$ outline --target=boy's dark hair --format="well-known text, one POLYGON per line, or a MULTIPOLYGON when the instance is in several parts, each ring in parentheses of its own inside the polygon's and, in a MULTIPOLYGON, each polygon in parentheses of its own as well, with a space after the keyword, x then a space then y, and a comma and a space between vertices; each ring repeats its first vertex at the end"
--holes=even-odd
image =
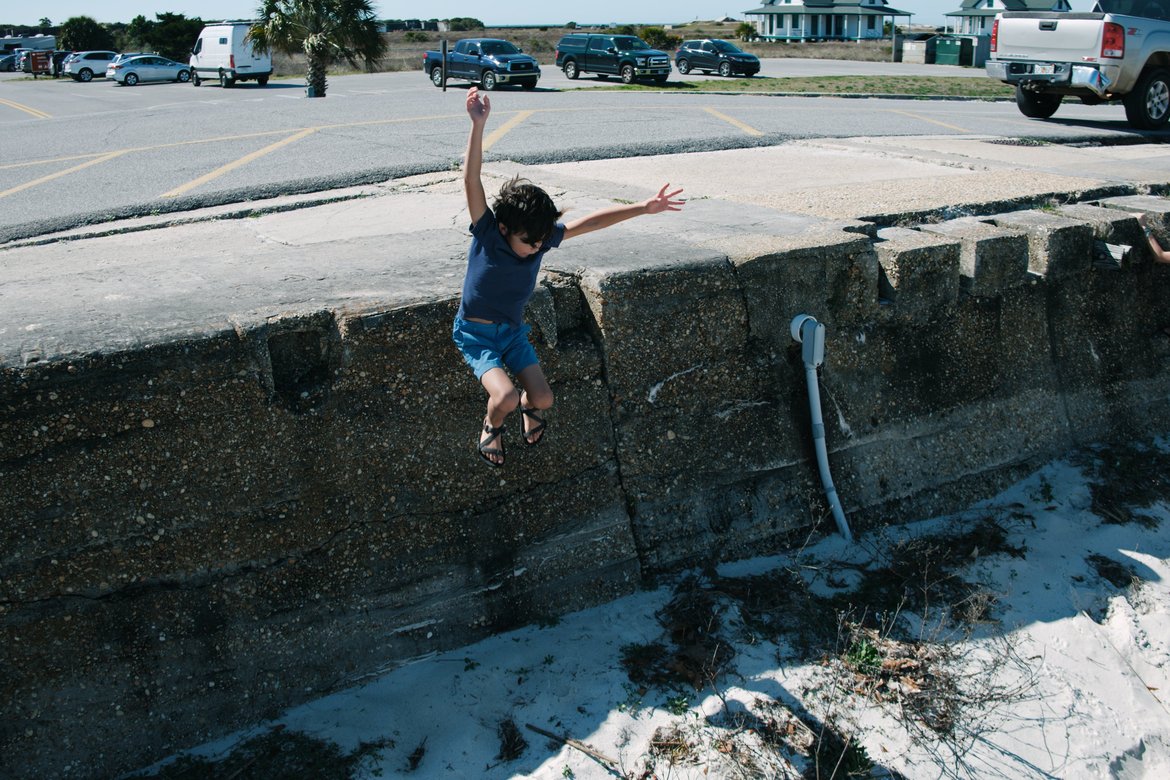
POLYGON ((493 210, 498 222, 506 227, 509 232, 521 235, 530 240, 543 240, 549 236, 563 211, 557 209, 551 198, 544 190, 527 180, 516 176, 502 186, 493 205, 493 210))

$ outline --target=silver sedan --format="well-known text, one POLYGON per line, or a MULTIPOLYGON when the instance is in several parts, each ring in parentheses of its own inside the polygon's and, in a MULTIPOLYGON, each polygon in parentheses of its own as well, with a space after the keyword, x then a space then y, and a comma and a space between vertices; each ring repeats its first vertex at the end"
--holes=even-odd
POLYGON ((127 86, 133 86, 141 82, 156 81, 166 81, 187 82, 191 78, 189 65, 155 55, 149 55, 129 58, 109 65, 105 76, 127 86))

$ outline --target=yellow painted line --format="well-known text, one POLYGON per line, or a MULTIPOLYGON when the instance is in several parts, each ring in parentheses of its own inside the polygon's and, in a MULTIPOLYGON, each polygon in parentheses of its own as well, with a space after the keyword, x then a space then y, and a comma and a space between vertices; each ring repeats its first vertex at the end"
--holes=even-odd
POLYGON ((38 119, 45 119, 50 118, 50 115, 40 110, 12 101, 0 98, 0 104, 29 114, 38 119))
POLYGON ((316 132, 318 128, 311 127, 302 130, 282 140, 240 158, 162 195, 161 197, 168 198, 176 197, 217 178, 227 173, 250 163, 272 152, 306 137, 316 132))
MULTIPOLYGON (((0 165, 0 170, 4 170, 45 165, 50 165, 59 163, 70 162, 77 160, 87 160, 100 157, 108 153, 89 153, 55 158, 50 158, 6 165, 0 165)), ((122 154, 132 150, 121 150, 122 154)))
POLYGON ((884 109, 890 112, 933 124, 960 132, 965 133, 972 133, 973 131, 954 125, 932 119, 913 113, 895 109, 884 109))
POLYGON ((762 136, 764 133, 748 125, 713 108, 707 107, 705 111, 718 118, 733 125, 749 135, 758 136, 762 136))
POLYGON ((514 128, 535 113, 535 111, 529 110, 519 112, 513 117, 495 130, 484 139, 482 145, 482 150, 486 152, 493 145, 514 128))
MULTIPOLYGON (((210 143, 217 143, 263 137, 286 135, 293 130, 287 129, 267 131, 253 133, 177 142, 117 150, 119 154, 158 150, 210 143)), ((100 156, 107 153, 89 153, 78 155, 54 158, 49 158, 5 165, 0 165, 1 170, 52 164, 80 159, 87 159, 100 156)))
POLYGON ((0 199, 56 179, 98 164, 114 159, 124 154, 129 150, 122 150, 103 155, 71 168, 54 173, 0 192, 0 199))

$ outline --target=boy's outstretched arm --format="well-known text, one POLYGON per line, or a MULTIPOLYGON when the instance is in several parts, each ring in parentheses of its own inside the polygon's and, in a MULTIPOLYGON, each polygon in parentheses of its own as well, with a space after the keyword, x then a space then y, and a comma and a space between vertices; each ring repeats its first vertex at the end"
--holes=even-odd
POLYGON ((486 196, 481 178, 483 133, 491 108, 489 98, 485 95, 481 97, 478 92, 478 88, 473 86, 469 90, 466 100, 466 108, 472 122, 464 162, 464 187, 471 224, 477 223, 487 209, 486 196))
POLYGON ((660 189, 657 195, 640 203, 615 206, 599 210, 589 215, 567 223, 565 227, 564 239, 605 228, 636 216, 659 213, 665 211, 679 211, 686 201, 674 199, 684 191, 680 188, 668 193, 667 188, 671 185, 667 184, 660 189))

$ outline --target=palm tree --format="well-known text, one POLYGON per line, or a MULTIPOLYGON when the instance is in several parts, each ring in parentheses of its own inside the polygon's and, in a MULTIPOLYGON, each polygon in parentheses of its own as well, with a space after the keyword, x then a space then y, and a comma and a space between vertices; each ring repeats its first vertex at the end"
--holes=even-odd
POLYGON ((249 34, 254 47, 261 52, 275 50, 288 54, 303 52, 307 59, 307 94, 311 97, 325 97, 327 87, 326 71, 329 64, 341 57, 355 68, 360 59, 368 70, 386 54, 387 44, 379 31, 370 0, 264 0, 258 11, 260 21, 252 27, 249 34))

